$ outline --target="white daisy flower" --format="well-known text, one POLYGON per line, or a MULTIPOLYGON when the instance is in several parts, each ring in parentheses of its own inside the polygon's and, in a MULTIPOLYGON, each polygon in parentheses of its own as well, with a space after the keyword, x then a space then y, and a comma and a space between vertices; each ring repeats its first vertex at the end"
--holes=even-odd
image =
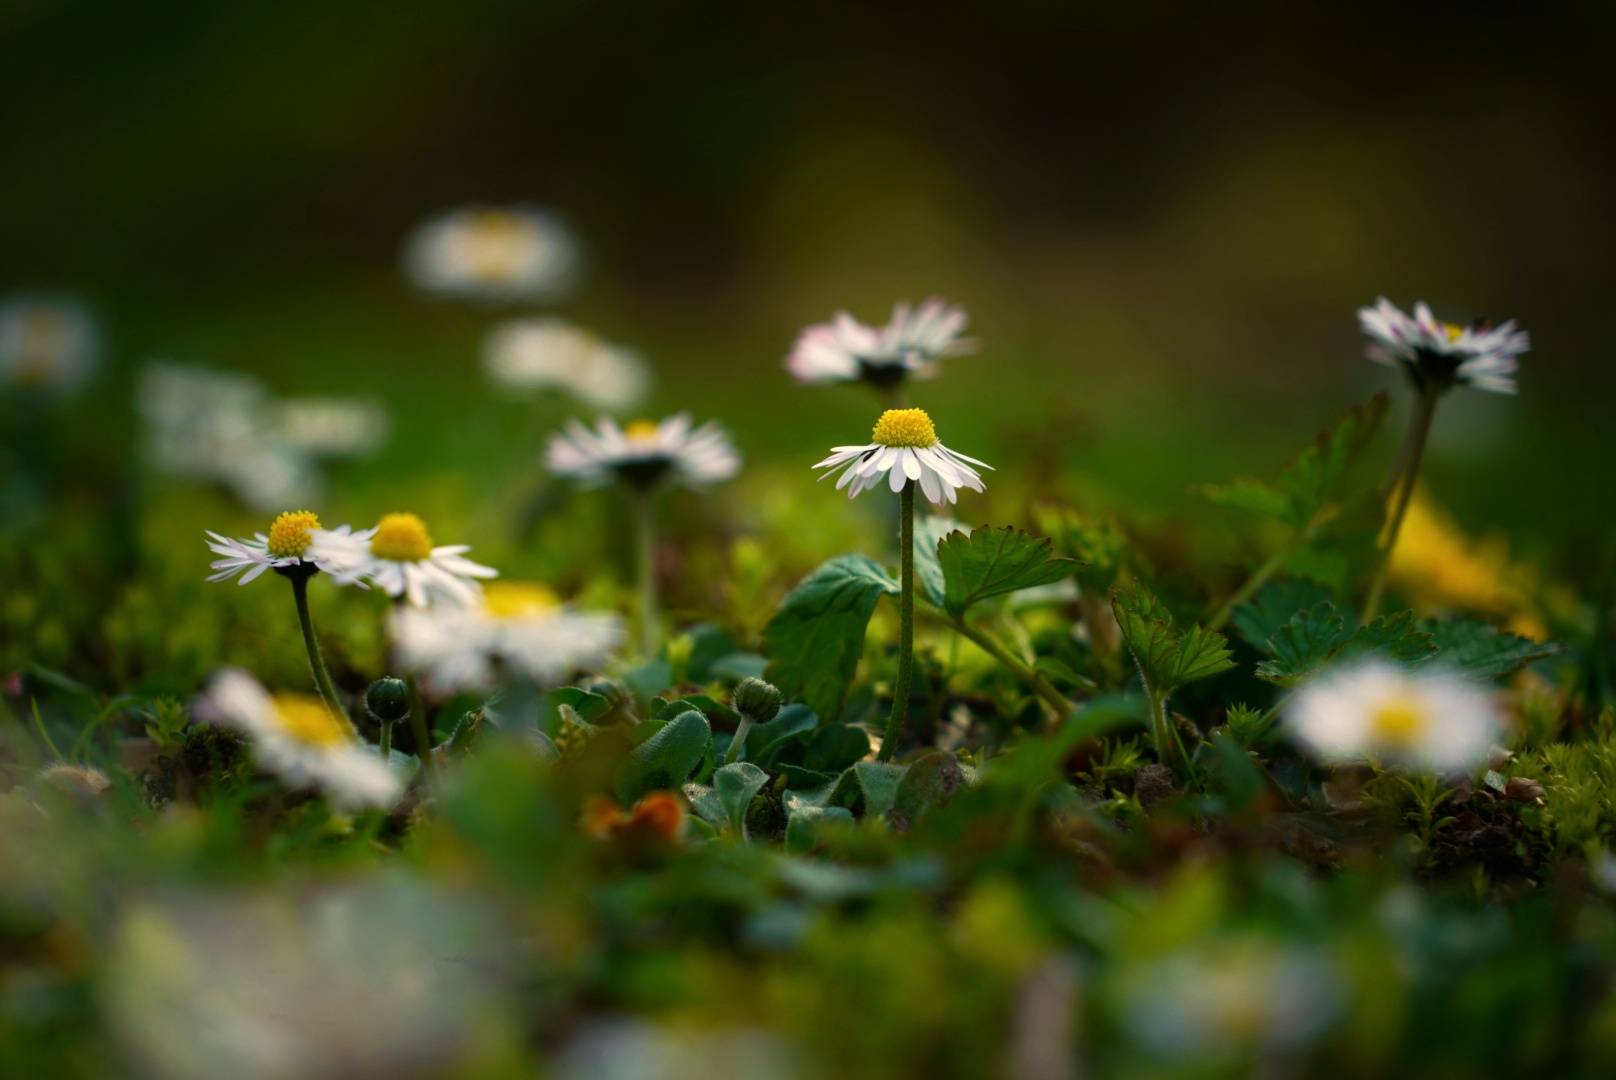
POLYGON ((1416 303, 1412 318, 1382 296, 1373 307, 1360 308, 1358 316, 1363 332, 1373 340, 1366 355, 1378 362, 1402 368, 1418 390, 1442 390, 1452 385, 1464 385, 1506 394, 1516 394, 1517 357, 1530 350, 1529 335, 1510 320, 1496 327, 1481 325, 1462 326, 1437 320, 1426 302, 1416 303))
POLYGON ((1370 664, 1315 679, 1302 688, 1286 705, 1285 716, 1288 729, 1320 759, 1329 762, 1361 762, 1368 759, 1442 773, 1467 771, 1485 761, 1504 730, 1496 696, 1485 688, 1454 675, 1439 672, 1411 674, 1385 664, 1370 664))
POLYGON ((425 291, 469 299, 496 301, 517 301, 553 298, 566 292, 576 279, 580 259, 573 233, 554 215, 524 206, 467 207, 449 211, 421 225, 408 240, 405 255, 406 270, 415 284, 425 291))
POLYGON ((323 458, 346 458, 359 457, 375 451, 387 439, 389 424, 386 409, 377 402, 333 397, 308 397, 283 400, 276 407, 280 439, 288 448, 301 453, 323 458))
MULTIPOLYGON (((256 532, 252 538, 229 538, 210 531, 206 532, 208 548, 225 557, 209 564, 214 573, 206 578, 206 582, 219 582, 241 574, 238 584, 245 585, 269 570, 306 564, 322 569, 325 563, 310 552, 314 534, 322 529, 314 512, 301 510, 283 512, 272 523, 268 535, 256 532)), ((343 525, 329 531, 331 536, 346 537, 351 531, 350 526, 343 525)))
POLYGON ((310 553, 340 586, 367 580, 394 597, 406 596, 411 604, 424 608, 439 599, 461 604, 474 603, 482 588, 476 579, 497 577, 498 571, 462 557, 470 545, 435 546, 423 520, 413 513, 392 513, 384 515, 376 527, 348 534, 337 531, 314 530, 310 553))
POLYGON ((802 383, 865 380, 880 388, 889 388, 909 378, 929 378, 936 374, 936 360, 973 352, 976 343, 960 337, 968 318, 963 308, 933 297, 913 310, 907 302, 898 302, 887 325, 878 328, 861 323, 846 312, 838 312, 831 321, 803 329, 785 362, 786 369, 802 383))
POLYGON ((422 673, 427 684, 437 692, 486 689, 498 683, 501 666, 541 686, 552 686, 579 671, 595 672, 605 665, 624 638, 623 620, 616 614, 568 610, 545 586, 527 582, 497 582, 485 587, 481 604, 425 609, 400 608, 393 616, 396 661, 405 669, 422 673))
POLYGON ((650 381, 649 369, 635 352, 603 342, 599 337, 556 317, 513 320, 491 330, 483 347, 483 367, 492 380, 508 390, 521 394, 551 388, 563 390, 597 409, 614 410, 631 407, 644 397, 650 381))
POLYGON ((85 308, 74 301, 17 295, 0 304, 0 382, 63 394, 77 390, 92 373, 99 359, 100 341, 96 323, 85 308))
POLYGON ((601 418, 593 430, 576 420, 569 421, 562 432, 552 434, 546 455, 545 466, 558 475, 573 478, 585 486, 598 486, 616 478, 646 490, 668 478, 695 485, 728 480, 740 470, 740 458, 727 431, 713 420, 692 431, 689 413, 682 413, 659 422, 640 420, 621 428, 610 418, 601 418))
POLYGON ((980 492, 984 490, 980 476, 970 465, 993 468, 982 462, 951 450, 939 441, 931 418, 923 409, 887 409, 875 425, 872 444, 834 447, 831 455, 813 467, 826 470, 820 477, 821 481, 846 463, 836 489, 847 487, 851 498, 880 484, 884 472, 891 491, 900 493, 907 481, 918 482, 926 498, 936 504, 957 502, 956 491, 962 487, 980 492))
POLYGON ((195 713, 202 720, 243 732, 250 739, 255 762, 293 787, 319 787, 334 803, 346 807, 387 807, 396 801, 401 792, 400 783, 383 760, 360 742, 350 723, 334 715, 318 696, 286 693, 270 694, 247 672, 231 667, 216 674, 198 700, 195 713))

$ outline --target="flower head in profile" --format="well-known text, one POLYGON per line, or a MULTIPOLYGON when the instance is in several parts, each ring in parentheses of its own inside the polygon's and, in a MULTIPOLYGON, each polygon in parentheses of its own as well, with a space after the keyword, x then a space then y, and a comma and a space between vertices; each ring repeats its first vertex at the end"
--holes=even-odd
POLYGON ((487 689, 498 681, 500 667, 542 686, 551 686, 580 671, 595 672, 605 665, 624 638, 623 621, 617 614, 566 609, 548 588, 532 582, 496 582, 485 587, 480 602, 469 605, 397 610, 393 625, 396 661, 405 669, 422 673, 426 683, 437 692, 487 689))
POLYGON ((936 360, 971 353, 976 343, 960 337, 969 318, 963 308, 933 297, 913 309, 906 301, 897 303, 886 326, 876 327, 859 322, 846 312, 838 312, 831 321, 806 327, 799 335, 785 362, 786 369, 801 383, 865 380, 879 388, 890 388, 910 378, 929 378, 936 374, 936 360))
POLYGON ((242 732, 249 738, 257 765, 294 787, 314 787, 323 791, 336 804, 347 807, 388 807, 400 796, 400 783, 386 764, 360 742, 349 721, 334 714, 319 697, 301 694, 269 693, 249 673, 231 667, 216 674, 197 702, 196 715, 205 721, 242 732))
POLYGON ((1439 392, 1457 384, 1505 394, 1516 394, 1515 375, 1519 356, 1530 350, 1529 333, 1517 329, 1513 319, 1493 328, 1483 323, 1462 326, 1437 320, 1426 302, 1418 302, 1411 317, 1382 296, 1373 307, 1362 307, 1357 314, 1362 330, 1372 340, 1366 355, 1377 362, 1400 367, 1419 392, 1439 392))
POLYGON ((1440 773, 1464 772, 1484 762, 1503 732, 1496 696, 1485 688, 1449 673, 1409 673, 1386 664, 1369 664, 1319 678, 1305 685, 1285 708, 1287 728, 1321 760, 1338 763, 1373 761, 1440 773))
POLYGON ((727 431, 714 420, 692 430, 690 415, 682 413, 661 421, 639 420, 620 428, 611 418, 601 418, 593 430, 576 420, 569 421, 562 432, 552 434, 544 463, 555 474, 573 479, 587 487, 598 486, 617 478, 635 488, 650 489, 667 479, 697 485, 728 480, 740 470, 740 458, 727 431))
MULTIPOLYGON (((318 518, 311 510, 285 511, 274 519, 268 533, 256 533, 250 538, 229 538, 210 531, 206 532, 208 547, 214 552, 225 557, 211 563, 213 574, 204 579, 209 582, 224 581, 241 574, 238 584, 245 585, 271 569, 282 570, 302 565, 320 569, 324 562, 311 551, 316 532, 322 531, 318 518)), ((347 524, 328 531, 333 537, 347 537, 352 530, 347 524)))
POLYGON ((63 395, 75 391, 87 380, 99 360, 100 340, 95 321, 84 307, 74 301, 17 295, 0 303, 0 385, 11 384, 63 395))
POLYGON ((527 393, 547 389, 559 389, 600 410, 628 409, 644 397, 651 377, 644 361, 633 351, 607 343, 594 334, 554 317, 512 320, 494 329, 485 340, 482 359, 485 371, 495 383, 514 393, 527 393))
POLYGON ((957 502, 957 488, 984 491, 980 475, 970 466, 993 467, 943 446, 928 414, 922 409, 886 409, 875 426, 871 444, 833 447, 831 455, 813 467, 825 470, 820 480, 845 465, 836 489, 847 487, 851 498, 880 484, 884 474, 892 492, 900 492, 907 481, 917 482, 926 498, 936 504, 957 502))
POLYGON ((406 270, 415 284, 425 291, 467 299, 494 301, 519 301, 552 298, 565 293, 575 281, 580 259, 574 234, 554 215, 525 206, 484 207, 476 206, 452 210, 424 223, 410 236, 405 253, 406 270))
POLYGON ((352 533, 316 531, 309 551, 339 585, 370 582, 394 598, 402 596, 418 607, 426 607, 439 600, 462 604, 475 603, 481 590, 478 579, 497 577, 497 571, 463 557, 470 545, 435 546, 423 520, 413 513, 389 513, 373 528, 352 533))

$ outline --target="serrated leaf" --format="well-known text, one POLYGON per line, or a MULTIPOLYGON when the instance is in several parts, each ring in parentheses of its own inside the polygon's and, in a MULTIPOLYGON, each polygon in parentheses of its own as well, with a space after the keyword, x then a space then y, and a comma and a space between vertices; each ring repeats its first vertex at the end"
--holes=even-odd
POLYGON ((808 806, 800 809, 790 815, 787 826, 784 850, 789 854, 805 854, 812 851, 819 843, 819 835, 824 826, 835 824, 853 825, 854 821, 852 813, 844 807, 808 806))
POLYGON ((739 762, 719 767, 713 775, 712 787, 718 799, 723 805, 727 818, 728 831, 747 840, 745 824, 747 810, 753 798, 769 781, 769 776, 765 771, 750 763, 739 762))
POLYGON ((1563 651, 1563 646, 1556 642, 1539 642, 1499 630, 1485 622, 1464 619, 1428 620, 1420 625, 1430 635, 1440 661, 1477 680, 1500 678, 1512 674, 1524 667, 1563 651))
POLYGON ((1304 577, 1293 577, 1266 583, 1253 599, 1235 609, 1230 620, 1242 637, 1257 648, 1264 648, 1269 639, 1298 612, 1335 599, 1333 591, 1320 582, 1304 577))
POLYGON ((1292 640, 1316 639, 1330 623, 1342 623, 1332 604, 1326 603, 1297 614, 1266 646, 1274 658, 1258 665, 1256 672, 1259 677, 1282 686, 1293 686, 1331 665, 1372 659, 1414 669, 1437 652, 1430 635, 1416 627, 1412 614, 1406 611, 1378 618, 1348 634, 1343 627, 1339 630, 1337 643, 1323 652, 1299 648, 1280 653, 1292 640))
POLYGON ((1332 652, 1345 643, 1352 633, 1332 602, 1326 601, 1298 613, 1276 631, 1262 647, 1272 658, 1271 662, 1279 671, 1310 672, 1323 665, 1332 652))
POLYGON ((1184 684, 1218 674, 1234 666, 1225 638, 1219 633, 1194 624, 1182 633, 1173 628, 1171 613, 1144 585, 1137 583, 1130 589, 1113 589, 1111 596, 1112 606, 1125 642, 1135 658, 1147 686, 1155 693, 1165 697, 1184 684))
POLYGON ((922 597, 941 609, 945 604, 946 585, 943 570, 938 558, 938 544, 947 536, 955 532, 964 532, 964 526, 959 522, 946 516, 917 515, 914 525, 914 565, 922 597))
POLYGON ((679 790, 701 763, 708 750, 711 739, 710 727, 705 716, 699 710, 689 710, 682 713, 628 753, 617 768, 612 789, 620 804, 628 807, 651 790, 679 790))
POLYGON ((967 535, 961 532, 950 533, 938 543, 938 559, 944 578, 944 608, 952 614, 961 615, 972 605, 986 598, 1061 580, 1078 568, 1076 561, 1056 556, 1050 541, 1011 527, 996 529, 984 526, 967 535))
POLYGON ((862 555, 852 554, 836 557, 814 570, 784 600, 765 630, 765 652, 771 659, 768 678, 788 696, 800 697, 819 717, 834 718, 840 713, 846 688, 856 672, 868 622, 879 596, 897 594, 899 587, 874 560, 862 555))
POLYGON ((818 726, 818 717, 805 705, 796 703, 786 706, 769 722, 754 726, 748 734, 745 743, 746 760, 764 767, 772 767, 774 760, 784 748, 818 726))

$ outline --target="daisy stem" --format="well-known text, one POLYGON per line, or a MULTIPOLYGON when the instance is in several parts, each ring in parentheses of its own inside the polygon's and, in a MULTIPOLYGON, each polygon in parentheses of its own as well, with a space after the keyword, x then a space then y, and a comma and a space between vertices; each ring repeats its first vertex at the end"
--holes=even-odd
POLYGON ((728 765, 736 762, 747 737, 754 723, 754 718, 748 714, 743 712, 724 758, 723 764, 728 765))
POLYGON ((660 643, 656 563, 655 498, 653 489, 646 487, 635 491, 635 517, 640 620, 642 650, 648 659, 655 656, 660 643))
POLYGON ((914 604, 913 540, 914 524, 915 481, 906 481, 901 491, 900 550, 900 635, 898 669, 892 709, 877 760, 882 762, 891 760, 906 714, 912 679, 914 604))
POLYGON ((1383 594, 1392 556, 1417 480, 1438 397, 1436 392, 1428 390, 1421 392, 1411 420, 1406 442, 1406 457, 1400 474, 1387 494, 1391 504, 1391 514, 1384 533, 1377 565, 1363 609, 1362 621, 1368 622, 1376 616, 1383 594))
POLYGON ((424 705, 417 680, 412 674, 405 679, 406 683, 409 707, 409 718, 418 756, 428 777, 435 776, 436 766, 430 732, 427 726, 424 705))
POLYGON ((379 747, 380 756, 384 762, 388 761, 391 753, 392 745, 392 736, 394 721, 383 720, 380 724, 379 747))
POLYGON ((307 586, 312 573, 312 568, 310 573, 298 573, 289 575, 292 585, 301 628, 313 675, 321 696, 334 715, 351 723, 348 713, 342 704, 324 661, 322 653, 314 633, 307 598, 307 586))
POLYGON ((992 636, 956 617, 950 621, 954 629, 977 645, 1028 685, 1054 712, 1057 719, 1065 717, 1072 709, 1070 701, 1040 673, 1026 663, 992 636))

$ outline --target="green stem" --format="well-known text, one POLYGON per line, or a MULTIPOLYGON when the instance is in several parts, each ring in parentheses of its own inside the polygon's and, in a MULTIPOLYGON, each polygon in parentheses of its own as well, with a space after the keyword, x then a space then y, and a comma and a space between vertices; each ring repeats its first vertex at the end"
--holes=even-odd
POLYGON ((1007 668, 1030 687, 1054 712, 1057 719, 1063 718, 1071 712, 1071 702, 1040 673, 1027 664, 992 636, 965 622, 963 617, 956 616, 951 619, 951 626, 1007 668))
POLYGON ((409 718, 418 756, 428 776, 435 776, 436 766, 430 732, 426 723, 424 704, 416 678, 412 675, 406 678, 406 683, 409 705, 409 718))
POLYGON ((648 659, 656 656, 660 643, 660 618, 659 614, 656 563, 655 514, 655 490, 648 486, 637 489, 634 494, 635 506, 636 551, 642 650, 648 659))
POLYGON ((308 581, 316 569, 308 564, 300 564, 291 568, 294 572, 287 575, 291 581, 302 633, 313 675, 321 696, 334 715, 351 723, 351 719, 341 702, 327 668, 312 625, 307 596, 308 581), (308 573, 299 572, 308 566, 308 573))
POLYGON ((1174 756, 1171 752, 1172 744, 1170 737, 1169 723, 1166 711, 1166 695, 1158 695, 1148 684, 1147 689, 1150 703, 1152 729, 1159 761, 1170 766, 1174 765, 1174 756))
POLYGON ((1391 516, 1386 527, 1375 572, 1363 610, 1362 621, 1368 622, 1377 614, 1384 590, 1393 552, 1416 484, 1439 392, 1428 390, 1422 392, 1410 421, 1410 428, 1406 441, 1407 452, 1402 471, 1387 496, 1393 500, 1391 516))
POLYGON ((891 713, 877 761, 891 760, 906 714, 912 679, 913 625, 914 621, 914 594, 913 549, 915 481, 906 481, 901 493, 900 548, 900 634, 898 672, 891 713))
POLYGON ((1305 530, 1297 530, 1290 538, 1250 575, 1242 587, 1228 598, 1207 623, 1208 629, 1219 630, 1232 618, 1233 610, 1248 601, 1282 566, 1299 545, 1305 534, 1305 530))
POLYGON ((747 736, 754 723, 754 719, 743 712, 736 730, 724 758, 724 765, 735 763, 744 744, 747 736))
POLYGON ((392 736, 394 721, 383 720, 380 724, 379 749, 380 755, 384 761, 389 761, 392 747, 392 736))

